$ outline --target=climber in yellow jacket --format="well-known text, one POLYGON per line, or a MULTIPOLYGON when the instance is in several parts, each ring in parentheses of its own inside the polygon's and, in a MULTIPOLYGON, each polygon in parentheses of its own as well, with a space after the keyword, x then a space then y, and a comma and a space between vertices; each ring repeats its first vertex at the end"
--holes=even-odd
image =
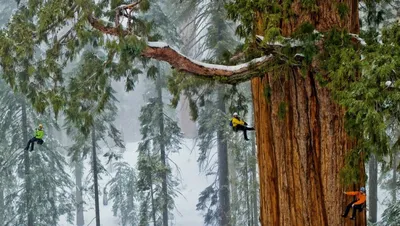
POLYGON ((234 131, 237 132, 239 130, 243 131, 244 137, 245 140, 249 140, 247 136, 247 130, 254 130, 254 128, 252 127, 247 127, 248 124, 240 118, 236 112, 233 114, 233 118, 231 120, 231 125, 234 131))
POLYGON ((41 145, 44 143, 43 139, 42 139, 44 135, 43 126, 42 124, 39 124, 39 126, 36 130, 35 132, 35 136, 29 140, 25 149, 26 150, 28 150, 30 146, 31 146, 30 152, 34 150, 34 142, 36 142, 41 145))
POLYGON ((366 190, 363 186, 362 188, 361 186, 360 191, 344 192, 344 194, 351 196, 355 196, 356 198, 356 200, 352 201, 346 208, 345 213, 341 216, 346 218, 350 210, 350 208, 353 208, 352 217, 349 219, 354 220, 356 215, 356 210, 357 208, 360 212, 363 210, 363 206, 366 201, 366 190))

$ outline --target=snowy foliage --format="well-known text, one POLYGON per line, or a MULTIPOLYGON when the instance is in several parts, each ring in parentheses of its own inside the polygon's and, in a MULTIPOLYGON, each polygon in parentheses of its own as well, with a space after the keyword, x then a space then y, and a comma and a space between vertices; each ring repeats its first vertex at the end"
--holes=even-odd
POLYGON ((38 225, 56 225, 61 215, 67 215, 68 220, 72 220, 74 207, 71 191, 73 184, 72 180, 66 172, 67 162, 60 148, 60 142, 53 135, 50 131, 56 131, 57 127, 48 115, 38 115, 25 103, 23 98, 12 93, 8 87, 1 80, 0 87, 0 92, 2 97, 0 100, 0 105, 2 109, 0 124, 2 130, 3 144, 0 149, 0 165, 2 174, 0 176, 0 196, 4 197, 0 204, 5 207, 0 209, 0 216, 3 216, 3 222, 26 225, 28 212, 31 212, 34 217, 33 222, 38 225), (28 159, 22 148, 26 145, 23 141, 32 138, 34 134, 34 130, 38 123, 43 123, 45 131, 44 143, 43 146, 36 144, 34 151, 29 153, 28 159), (26 197, 29 196, 31 202, 30 206, 26 207, 26 197), (30 173, 27 178, 25 174, 28 167, 30 173), (26 111, 26 120, 21 113, 26 111), (28 137, 24 138, 24 129, 27 133, 28 137), (29 186, 25 186, 28 182, 29 186), (25 129, 23 125, 27 126, 25 129))
MULTIPOLYGON (((200 151, 198 161, 200 167, 203 172, 210 177, 215 179, 210 185, 203 190, 198 199, 197 210, 201 211, 204 215, 204 223, 208 225, 218 225, 219 219, 219 194, 218 173, 219 167, 218 162, 217 153, 211 151, 213 147, 217 146, 218 142, 216 135, 218 130, 222 128, 226 140, 228 145, 228 158, 230 194, 231 200, 230 206, 231 210, 231 225, 256 225, 258 221, 258 185, 256 173, 256 162, 255 151, 252 147, 252 142, 244 141, 242 132, 234 133, 229 125, 230 115, 222 112, 218 109, 217 102, 217 95, 209 95, 204 97, 204 103, 200 105, 198 122, 199 124, 199 137, 198 146, 200 151)), ((246 114, 248 110, 247 104, 249 96, 242 92, 246 89, 245 85, 230 90, 226 89, 224 102, 231 112, 237 111, 242 116, 246 114)), ((247 132, 249 137, 255 136, 251 132, 247 132)))
POLYGON ((149 92, 148 103, 142 107, 140 116, 139 117, 141 126, 140 129, 142 136, 142 140, 139 145, 138 150, 138 164, 137 162, 138 175, 137 188, 141 195, 140 222, 153 222, 153 224, 161 224, 161 222, 165 222, 171 213, 170 212, 174 207, 174 198, 177 194, 177 190, 178 180, 172 174, 173 163, 169 157, 170 153, 178 152, 180 148, 182 136, 180 129, 176 122, 169 116, 163 102, 162 87, 165 84, 161 76, 164 71, 158 72, 161 68, 159 66, 157 71, 154 71, 155 75, 149 75, 152 77, 156 77, 155 84, 152 88, 153 92, 149 92))
POLYGON ((76 68, 72 68, 68 85, 69 95, 66 97, 72 100, 70 108, 73 111, 67 115, 64 126, 69 137, 71 138, 72 144, 69 148, 69 154, 72 158, 76 171, 79 171, 75 174, 76 184, 76 192, 75 203, 77 210, 79 224, 83 224, 83 211, 85 206, 82 197, 86 195, 95 200, 97 199, 95 190, 101 188, 95 187, 95 176, 99 178, 107 171, 101 162, 98 156, 98 150, 102 150, 109 163, 116 159, 119 160, 119 155, 114 152, 115 148, 125 148, 121 133, 114 124, 117 110, 115 92, 111 86, 111 80, 106 76, 109 72, 100 68, 103 62, 100 58, 100 51, 85 51, 82 57, 76 68), (91 168, 84 181, 83 179, 82 170, 82 162, 88 157, 90 157, 91 168), (101 92, 102 98, 95 98, 101 92), (96 156, 93 156, 93 148, 96 152, 96 156), (96 163, 93 162, 94 158, 96 158, 96 163), (80 126, 76 126, 77 122, 80 126))
POLYGON ((138 225, 138 216, 137 211, 138 209, 137 204, 138 198, 138 194, 136 190, 136 178, 134 169, 126 162, 117 162, 113 164, 116 171, 115 175, 109 183, 110 185, 110 189, 109 196, 110 200, 113 200, 113 205, 112 207, 114 216, 118 216, 121 221, 121 226, 134 226, 138 225))
POLYGON ((396 226, 400 225, 400 201, 397 201, 397 202, 390 205, 384 212, 382 217, 382 221, 380 223, 385 226, 396 226))

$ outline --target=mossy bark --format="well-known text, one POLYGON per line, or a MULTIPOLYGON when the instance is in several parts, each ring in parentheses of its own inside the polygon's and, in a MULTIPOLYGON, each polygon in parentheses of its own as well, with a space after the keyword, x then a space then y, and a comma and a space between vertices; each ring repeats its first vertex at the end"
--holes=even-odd
MULTIPOLYGON (((327 225, 366 225, 365 212, 359 213, 355 222, 341 217, 342 212, 350 199, 345 197, 343 193, 347 188, 340 183, 339 173, 345 162, 345 156, 354 146, 355 142, 347 136, 344 125, 344 109, 334 102, 328 89, 320 85, 311 71, 305 73, 297 68, 290 68, 266 74, 263 78, 253 78, 251 82, 253 95, 258 153, 258 161, 260 177, 260 220, 262 225, 282 225, 286 226, 327 225), (271 95, 264 95, 267 86, 271 95)), ((335 27, 345 29, 352 33, 359 33, 358 8, 358 0, 330 1, 316 1, 318 12, 310 12, 301 6, 301 1, 297 0, 292 3, 291 10, 296 14, 296 18, 281 21, 280 27, 284 36, 290 36, 303 22, 308 22, 314 25, 317 30, 326 31, 335 27), (341 19, 336 9, 339 2, 348 7, 348 15, 341 19)), ((261 15, 257 22, 260 35, 264 22, 261 15)), ((365 172, 362 163, 360 169, 362 176, 365 172)))

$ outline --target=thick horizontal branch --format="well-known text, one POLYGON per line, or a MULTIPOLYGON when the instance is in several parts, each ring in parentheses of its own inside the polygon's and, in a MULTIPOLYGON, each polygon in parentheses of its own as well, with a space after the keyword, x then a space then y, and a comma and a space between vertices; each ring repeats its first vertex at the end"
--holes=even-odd
MULTIPOLYGON (((188 58, 167 44, 162 42, 148 42, 146 47, 141 54, 146 57, 166 62, 179 71, 185 72, 202 77, 209 78, 221 79, 221 82, 234 84, 241 81, 248 80, 252 77, 258 75, 257 71, 267 63, 274 59, 273 55, 265 56, 251 60, 249 62, 233 66, 229 66, 204 63, 188 58)), ((117 36, 135 35, 124 30, 120 27, 119 28, 106 26, 99 20, 90 15, 88 18, 90 24, 96 29, 106 34, 117 36)))
POLYGON ((258 68, 263 65, 267 62, 271 61, 273 57, 272 55, 260 57, 252 60, 246 63, 241 64, 233 66, 227 66, 223 65, 211 64, 200 62, 189 58, 180 53, 176 50, 165 43, 159 42, 148 42, 148 46, 142 53, 143 56, 159 60, 168 62, 172 66, 178 70, 187 72, 193 74, 205 76, 210 77, 218 76, 223 77, 233 77, 242 75, 250 72, 251 70, 254 71, 258 68))

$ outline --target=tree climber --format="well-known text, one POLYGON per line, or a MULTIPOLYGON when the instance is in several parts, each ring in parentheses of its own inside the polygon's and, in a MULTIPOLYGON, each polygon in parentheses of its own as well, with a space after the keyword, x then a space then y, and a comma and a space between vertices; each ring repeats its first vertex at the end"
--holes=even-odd
POLYGON ((354 208, 353 209, 352 217, 349 219, 353 220, 355 219, 356 213, 356 209, 358 209, 360 213, 363 209, 364 204, 366 201, 366 190, 363 186, 362 188, 361 186, 360 191, 345 192, 343 193, 350 196, 354 196, 357 198, 348 205, 347 206, 345 212, 342 216, 343 217, 347 217, 348 214, 350 210, 350 208, 354 208))
POLYGON ((41 145, 42 145, 44 141, 42 139, 44 135, 43 126, 44 125, 40 124, 39 125, 35 132, 35 136, 29 140, 25 149, 26 150, 30 149, 29 148, 30 145, 31 147, 30 151, 33 151, 34 149, 34 142, 36 142, 41 145))
POLYGON ((231 120, 230 124, 235 132, 237 132, 239 130, 243 131, 244 137, 245 140, 249 140, 247 136, 247 130, 254 130, 254 128, 252 127, 247 127, 248 124, 240 118, 236 112, 233 114, 233 118, 231 120))

